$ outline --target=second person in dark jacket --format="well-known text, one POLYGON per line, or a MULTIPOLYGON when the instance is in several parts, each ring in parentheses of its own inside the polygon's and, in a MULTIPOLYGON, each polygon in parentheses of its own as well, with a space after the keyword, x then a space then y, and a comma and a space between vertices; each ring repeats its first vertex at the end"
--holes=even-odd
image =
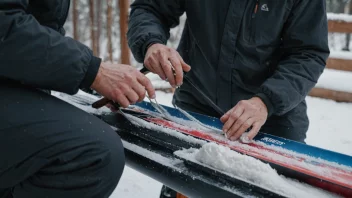
POLYGON ((180 86, 174 96, 174 103, 178 106, 187 110, 221 118, 224 123, 224 130, 231 140, 237 140, 247 129, 251 129, 248 135, 249 139, 253 138, 259 130, 263 132, 302 142, 304 142, 309 123, 305 98, 309 92, 315 85, 325 67, 326 60, 329 54, 328 41, 327 21, 324 0, 309 1, 301 0, 224 0, 220 1, 206 0, 201 2, 193 0, 136 0, 131 7, 128 36, 129 45, 136 59, 162 78, 167 78, 172 86, 180 86), (187 17, 182 37, 177 51, 166 46, 170 29, 178 25, 180 16, 185 13, 187 17), (221 115, 211 108, 192 86, 186 80, 183 84, 183 71, 215 103, 227 114, 221 115), (176 69, 176 78, 173 77, 171 66, 176 69))

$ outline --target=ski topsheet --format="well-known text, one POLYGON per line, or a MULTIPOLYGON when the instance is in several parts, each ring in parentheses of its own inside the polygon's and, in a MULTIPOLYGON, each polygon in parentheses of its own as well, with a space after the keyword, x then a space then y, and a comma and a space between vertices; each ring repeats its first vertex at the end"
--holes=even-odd
MULTIPOLYGON (((149 102, 142 102, 130 107, 128 112, 124 113, 131 122, 142 127, 156 127, 151 129, 162 132, 165 129, 172 129, 175 133, 167 135, 180 138, 178 133, 189 136, 190 139, 183 141, 188 141, 192 145, 201 145, 205 142, 214 142, 218 144, 229 148, 235 151, 255 158, 267 163, 281 174, 323 189, 347 197, 352 197, 352 157, 338 153, 304 144, 278 137, 267 134, 260 133, 255 137, 253 142, 246 144, 227 140, 221 132, 222 124, 219 119, 202 115, 195 113, 187 112, 204 124, 217 130, 207 130, 201 129, 191 120, 181 112, 174 108, 163 106, 174 118, 172 121, 162 118, 149 102), (141 121, 153 124, 153 126, 141 123, 141 121)), ((164 144, 171 137, 167 137, 159 142, 164 144)), ((195 165, 190 159, 184 159, 189 163, 195 165)), ((162 136, 163 135, 159 135, 152 138, 156 139, 162 136)), ((183 158, 179 154, 175 156, 183 158)))

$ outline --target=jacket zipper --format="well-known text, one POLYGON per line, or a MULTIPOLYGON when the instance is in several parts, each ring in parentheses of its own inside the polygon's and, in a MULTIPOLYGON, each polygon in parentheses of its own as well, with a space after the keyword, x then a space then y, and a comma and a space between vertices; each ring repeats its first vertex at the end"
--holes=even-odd
POLYGON ((252 14, 252 18, 255 18, 257 13, 259 4, 259 0, 256 0, 256 3, 252 14))
POLYGON ((250 24, 249 38, 249 42, 252 42, 254 35, 254 30, 255 26, 254 28, 255 23, 253 21, 255 18, 258 10, 259 4, 259 0, 256 0, 255 5, 253 9, 253 11, 250 19, 250 23, 249 26, 250 24))

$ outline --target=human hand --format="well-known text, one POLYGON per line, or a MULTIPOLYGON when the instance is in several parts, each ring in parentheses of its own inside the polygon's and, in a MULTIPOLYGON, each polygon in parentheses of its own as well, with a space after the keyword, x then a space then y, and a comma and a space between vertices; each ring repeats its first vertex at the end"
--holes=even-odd
POLYGON ((224 123, 223 130, 227 135, 230 140, 234 141, 240 138, 245 131, 251 127, 252 127, 248 134, 247 138, 248 141, 253 139, 257 134, 264 123, 267 121, 268 111, 266 106, 261 99, 257 97, 254 97, 248 100, 242 100, 234 107, 219 119, 224 123))
POLYGON ((149 96, 152 98, 155 98, 155 91, 149 79, 136 69, 129 65, 105 63, 103 62, 100 67, 97 75, 91 87, 93 89, 103 96, 119 104, 123 107, 127 107, 131 104, 134 104, 143 100, 147 91, 149 96))
POLYGON ((152 44, 148 49, 145 57, 144 64, 147 69, 152 72, 159 75, 161 79, 165 80, 167 79, 172 87, 174 87, 182 85, 183 79, 183 71, 188 72, 192 68, 187 64, 184 61, 177 51, 162 44, 152 44), (173 69, 175 70, 175 76, 174 74, 173 69))

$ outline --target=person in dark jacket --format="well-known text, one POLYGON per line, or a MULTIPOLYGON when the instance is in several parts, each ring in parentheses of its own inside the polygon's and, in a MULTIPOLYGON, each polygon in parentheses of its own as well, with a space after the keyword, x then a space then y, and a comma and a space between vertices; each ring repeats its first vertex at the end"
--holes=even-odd
POLYGON ((259 131, 294 140, 304 142, 309 125, 305 97, 314 86, 325 68, 326 60, 329 54, 327 23, 325 4, 325 0, 308 1, 304 0, 225 0, 220 1, 208 0, 199 1, 187 0, 135 0, 131 7, 128 35, 128 43, 137 61, 143 62, 146 68, 157 74, 163 79, 167 79, 172 86, 180 86, 174 94, 173 103, 183 109, 221 118, 224 125, 223 129, 231 140, 237 140, 249 129, 247 137, 250 141, 259 131), (176 27, 179 23, 179 17, 186 12, 187 18, 177 51, 166 46, 167 41, 170 36, 170 28, 176 27), (183 82, 184 74, 217 105, 226 113, 222 115, 209 105, 187 81, 183 82), (174 78, 172 71, 172 66, 177 74, 174 78))
POLYGON ((143 99, 147 90, 149 95, 153 97, 155 93, 150 81, 137 70, 127 65, 104 63, 100 58, 93 56, 92 51, 81 43, 65 36, 63 27, 68 13, 70 0, 0 0, 0 198, 38 198, 42 197, 61 198, 94 197, 98 198, 109 197, 115 188, 119 181, 125 165, 123 147, 120 138, 107 124, 95 117, 79 109, 48 94, 48 90, 53 90, 75 95, 79 89, 92 89, 125 107, 143 99))

